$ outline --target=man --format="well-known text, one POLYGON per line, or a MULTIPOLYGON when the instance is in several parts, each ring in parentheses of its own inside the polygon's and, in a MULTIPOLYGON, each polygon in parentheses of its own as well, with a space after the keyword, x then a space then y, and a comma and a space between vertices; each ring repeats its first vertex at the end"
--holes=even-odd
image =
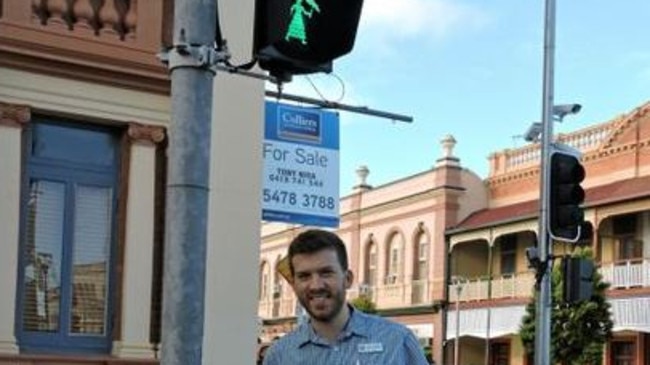
POLYGON ((270 345, 268 344, 263 344, 259 346, 258 352, 257 365, 262 365, 265 357, 266 352, 268 349, 270 345))
POLYGON ((297 236, 289 246, 288 257, 293 289, 300 303, 310 315, 310 319, 288 334, 275 342, 267 352, 264 361, 264 365, 290 365, 299 364, 318 365, 322 364, 345 365, 428 365, 418 342, 412 332, 402 325, 376 316, 372 316, 356 310, 346 303, 346 291, 353 283, 353 274, 348 268, 348 259, 344 244, 336 234, 321 230, 308 230, 297 236))

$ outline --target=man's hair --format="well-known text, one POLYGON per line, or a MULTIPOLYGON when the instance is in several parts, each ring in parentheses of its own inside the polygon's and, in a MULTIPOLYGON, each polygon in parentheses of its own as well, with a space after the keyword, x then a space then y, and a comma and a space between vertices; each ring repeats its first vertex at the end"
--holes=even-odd
POLYGON ((346 249, 342 240, 334 233, 328 231, 316 229, 311 229, 301 233, 293 239, 288 250, 288 256, 290 269, 293 276, 294 270, 292 259, 295 255, 302 254, 311 254, 319 252, 323 250, 333 250, 336 252, 340 265, 344 271, 348 271, 348 259, 346 249))

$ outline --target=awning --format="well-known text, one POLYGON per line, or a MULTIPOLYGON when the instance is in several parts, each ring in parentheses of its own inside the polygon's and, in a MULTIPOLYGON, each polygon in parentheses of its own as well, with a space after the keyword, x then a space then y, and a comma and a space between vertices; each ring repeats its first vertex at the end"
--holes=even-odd
MULTIPOLYGON (((458 337, 468 336, 479 338, 494 338, 517 334, 525 312, 525 305, 514 306, 460 310, 458 337)), ((610 299, 614 325, 613 332, 629 331, 650 333, 650 297, 636 297, 638 298, 610 299)), ((456 337, 456 311, 449 311, 447 318, 447 339, 452 339, 456 337)))
MULTIPOLYGON (((467 336, 479 338, 495 338, 514 334, 518 333, 520 324, 525 312, 525 305, 514 306, 461 310, 459 321, 460 322, 458 334, 459 337, 467 336)), ((447 317, 447 339, 452 339, 456 337, 456 311, 450 311, 447 317)))
POLYGON ((644 298, 636 298, 616 299, 610 300, 614 321, 613 332, 627 331, 632 331, 650 333, 650 297, 646 297, 644 298))

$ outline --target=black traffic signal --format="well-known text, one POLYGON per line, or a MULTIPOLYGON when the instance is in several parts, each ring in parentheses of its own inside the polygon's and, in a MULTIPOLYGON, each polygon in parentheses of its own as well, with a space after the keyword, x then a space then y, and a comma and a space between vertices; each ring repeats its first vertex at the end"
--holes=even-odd
POLYGON ((333 60, 351 51, 353 47, 362 7, 363 0, 256 0, 255 26, 253 51, 259 63, 260 67, 281 80, 289 80, 292 75, 319 72, 331 72, 333 60))
POLYGON ((585 172, 584 168, 581 164, 577 155, 567 152, 555 149, 550 153, 549 222, 549 230, 552 237, 556 239, 574 241, 580 237, 579 227, 584 223, 584 214, 581 205, 585 197, 585 193, 580 184, 585 179, 585 172))
POLYGON ((565 256, 562 261, 563 281, 563 298, 565 303, 572 304, 590 300, 593 293, 593 281, 594 265, 592 260, 586 258, 565 256))
POLYGON ((580 233, 578 238, 575 244, 578 246, 588 246, 592 244, 594 236, 593 228, 593 224, 588 221, 584 221, 580 226, 580 233))

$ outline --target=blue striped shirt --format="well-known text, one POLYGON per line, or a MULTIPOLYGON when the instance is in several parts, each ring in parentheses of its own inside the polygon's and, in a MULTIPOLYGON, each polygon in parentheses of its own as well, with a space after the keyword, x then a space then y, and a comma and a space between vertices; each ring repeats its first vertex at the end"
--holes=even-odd
POLYGON ((263 364, 268 365, 428 365, 421 347, 414 335, 409 329, 402 325, 380 317, 366 314, 357 310, 351 309, 349 321, 334 343, 330 343, 316 334, 308 322, 302 324, 292 332, 277 340, 267 352, 263 364))

